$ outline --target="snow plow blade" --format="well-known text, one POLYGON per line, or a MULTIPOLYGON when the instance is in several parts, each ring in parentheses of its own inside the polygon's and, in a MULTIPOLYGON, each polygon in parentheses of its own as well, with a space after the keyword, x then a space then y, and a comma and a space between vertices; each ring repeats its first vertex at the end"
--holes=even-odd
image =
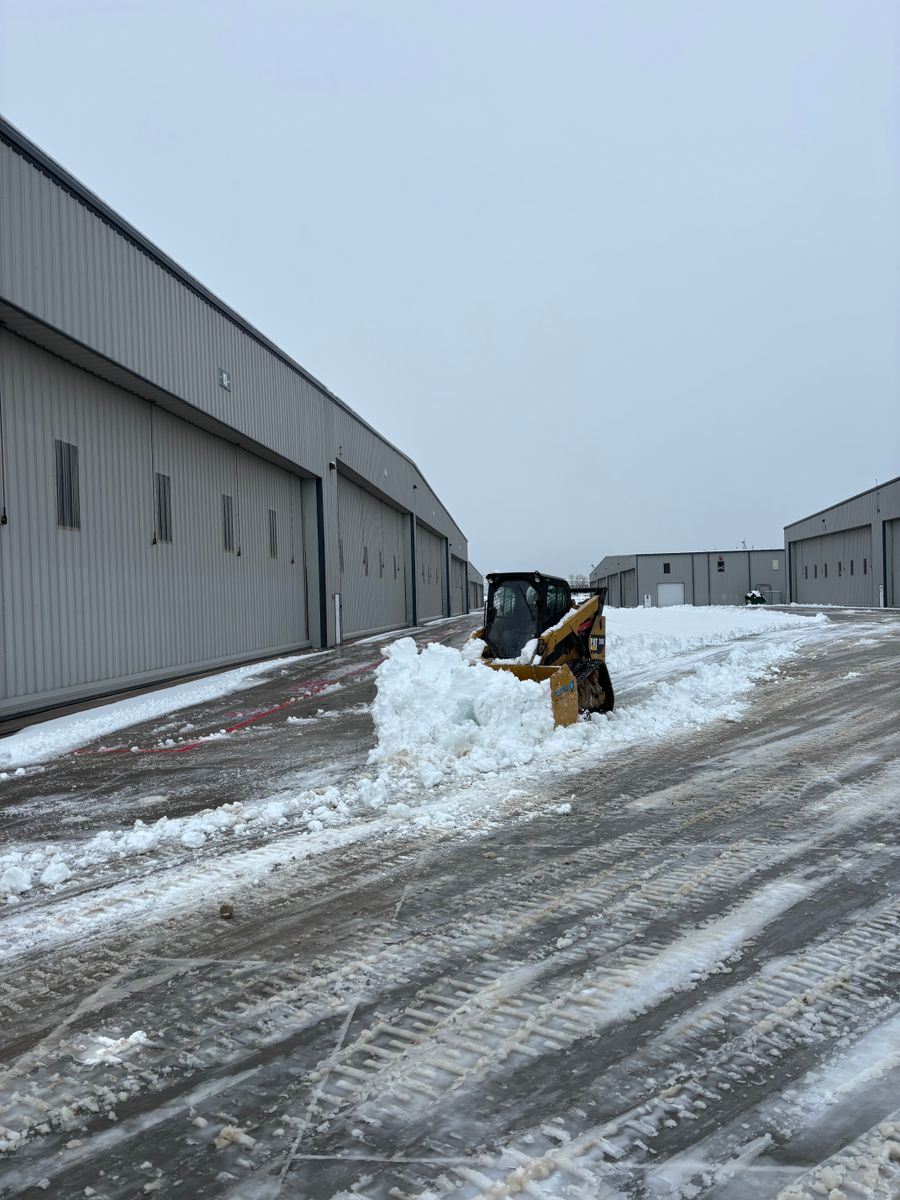
POLYGON ((499 664, 486 661, 486 665, 497 671, 505 671, 511 673, 520 680, 532 680, 539 683, 549 680, 552 711, 554 722, 557 726, 565 726, 573 724, 579 719, 578 689, 575 677, 568 665, 552 666, 516 664, 499 664))

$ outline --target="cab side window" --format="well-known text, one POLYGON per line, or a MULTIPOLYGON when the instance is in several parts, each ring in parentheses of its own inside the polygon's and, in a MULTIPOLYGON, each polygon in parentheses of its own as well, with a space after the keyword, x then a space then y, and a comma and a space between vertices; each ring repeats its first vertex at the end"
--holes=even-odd
POLYGON ((568 589, 552 583, 547 587, 547 611, 548 627, 557 624, 570 607, 570 595, 568 589))

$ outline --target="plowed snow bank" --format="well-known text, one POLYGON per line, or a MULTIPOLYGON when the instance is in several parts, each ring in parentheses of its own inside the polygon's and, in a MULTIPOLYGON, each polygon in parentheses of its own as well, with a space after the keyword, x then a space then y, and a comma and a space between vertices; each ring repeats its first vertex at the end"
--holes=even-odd
POLYGON ((369 759, 383 769, 412 772, 426 788, 446 779, 471 777, 576 752, 603 751, 616 744, 644 741, 664 735, 675 727, 697 725, 741 713, 744 693, 794 650, 793 638, 756 640, 745 635, 782 631, 788 635, 825 622, 825 617, 803 617, 757 610, 679 608, 664 610, 614 610, 608 624, 610 668, 614 683, 626 673, 697 650, 743 639, 719 661, 696 664, 691 672, 672 683, 659 683, 649 700, 559 730, 553 726, 548 685, 519 680, 507 672, 494 672, 467 654, 435 643, 419 652, 411 639, 401 639, 383 650, 385 660, 376 673, 378 692, 372 709, 378 742, 369 759))

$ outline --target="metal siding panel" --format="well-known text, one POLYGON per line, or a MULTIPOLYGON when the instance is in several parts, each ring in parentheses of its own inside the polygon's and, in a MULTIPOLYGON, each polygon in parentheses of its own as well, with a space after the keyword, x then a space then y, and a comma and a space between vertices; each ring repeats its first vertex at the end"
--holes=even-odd
POLYGON ((786 555, 782 549, 750 551, 751 587, 758 590, 770 589, 779 602, 783 602, 787 599, 786 576, 786 555), (777 561, 777 566, 772 566, 777 561))
POLYGON ((741 550, 737 551, 709 552, 710 604, 743 606, 745 602, 745 597, 750 588, 750 575, 749 552, 741 550), (718 571, 718 561, 721 556, 724 563, 724 570, 718 571))
POLYGON ((662 555, 641 555, 641 590, 651 595, 654 605, 656 604, 658 584, 679 583, 684 585, 685 600, 689 602, 691 575, 691 556, 686 554, 666 554, 662 555), (670 566, 670 573, 664 574, 663 565, 666 561, 670 566))
POLYGON ((4 227, 4 246, 12 245, 18 253, 1 255, 2 294, 16 305, 89 346, 314 474, 322 476, 327 458, 342 445, 347 465, 390 496, 391 501, 440 529, 460 558, 467 555, 465 537, 413 464, 350 411, 342 407, 297 370, 175 276, 166 267, 6 145, 0 143, 5 195, 14 198, 0 209, 14 209, 4 227), (325 445, 321 420, 316 413, 325 404, 334 409, 335 447, 325 445), (216 372, 222 358, 235 375, 234 392, 219 388, 216 372))
MULTIPOLYGON (((340 459, 397 507, 432 527, 462 562, 468 557, 466 539, 414 463, 234 315, 185 277, 112 213, 98 212, 91 196, 78 198, 80 185, 23 144, 4 126, 2 131, 18 148, 0 142, 0 236, 0 298, 35 318, 27 333, 63 355, 121 387, 126 370, 171 394, 172 400, 233 428, 236 433, 322 480, 325 590, 336 590, 339 585, 333 484, 328 484, 328 459, 340 459), (236 383, 231 393, 217 386, 218 365, 231 369, 236 383), (37 168, 25 156, 35 153, 42 166, 37 168)), ((381 600, 393 624, 400 606, 399 592, 381 600)), ((431 566, 435 575, 446 573, 446 559, 431 566)), ((402 535, 404 565, 409 561, 408 535, 402 535)), ((414 581, 407 579, 407 596, 411 602, 414 581)), ((383 541, 392 540, 384 517, 383 541)), ((146 390, 145 383, 134 377, 135 389, 146 390)))
POLYGON ((208 661, 264 653, 307 641, 303 564, 268 559, 268 507, 287 512, 294 479, 280 468, 245 453, 241 465, 241 521, 246 550, 239 559, 221 549, 220 492, 234 477, 235 448, 172 416, 153 410, 153 457, 151 451, 149 405, 45 353, 9 333, 0 330, 4 423, 10 469, 7 489, 11 523, 3 529, 2 564, 4 667, 0 711, 23 707, 25 701, 59 697, 90 684, 112 684, 168 669, 174 673, 208 661), (79 446, 81 532, 56 528, 54 438, 79 446), (172 478, 174 542, 154 545, 154 470, 162 470, 172 478))

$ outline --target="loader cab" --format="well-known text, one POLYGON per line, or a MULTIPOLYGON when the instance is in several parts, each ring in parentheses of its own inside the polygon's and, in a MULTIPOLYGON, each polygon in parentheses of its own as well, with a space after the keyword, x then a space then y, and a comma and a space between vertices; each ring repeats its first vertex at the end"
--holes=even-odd
POLYGON ((494 656, 499 659, 516 658, 521 654, 527 642, 538 637, 558 622, 571 607, 571 593, 568 583, 562 579, 544 576, 537 572, 487 575, 488 591, 484 639, 494 656))

